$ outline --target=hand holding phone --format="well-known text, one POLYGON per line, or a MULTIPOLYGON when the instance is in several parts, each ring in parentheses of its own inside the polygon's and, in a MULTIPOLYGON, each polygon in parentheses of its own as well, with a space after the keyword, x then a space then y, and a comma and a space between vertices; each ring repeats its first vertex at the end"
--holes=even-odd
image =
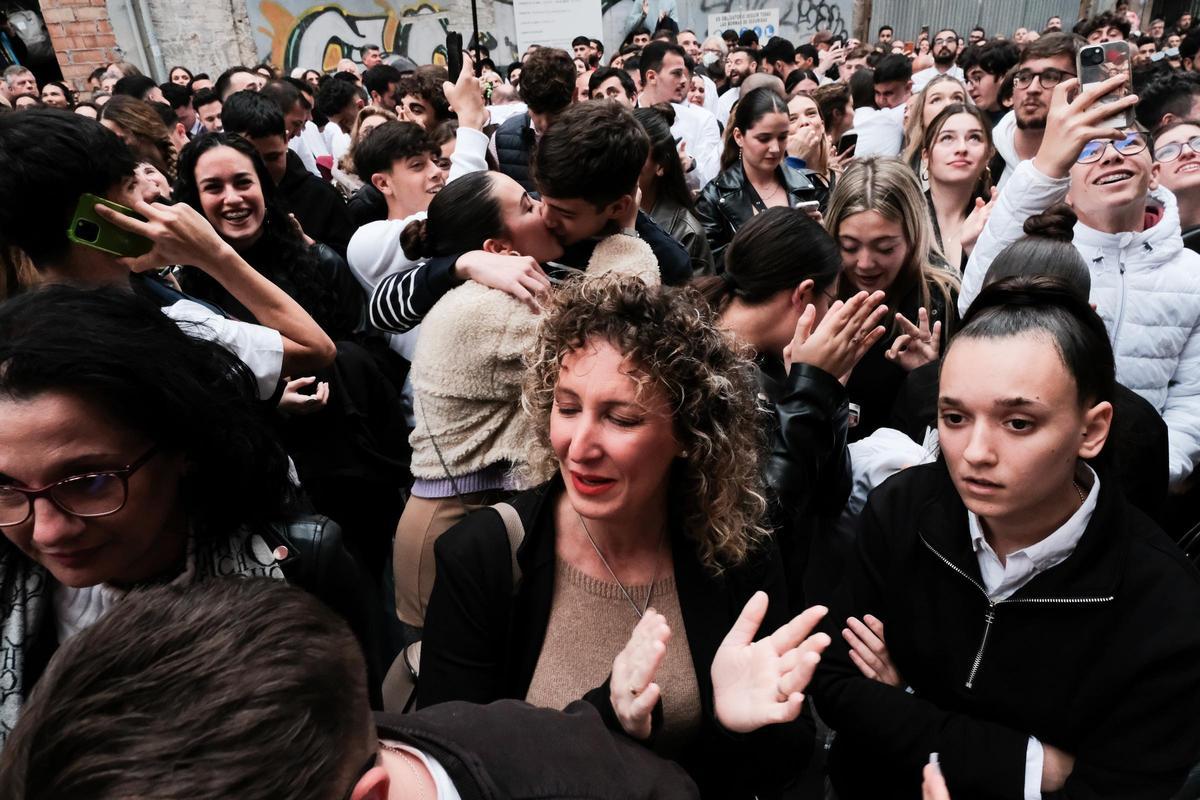
POLYGON ((138 257, 150 252, 154 244, 145 237, 110 222, 95 210, 98 205, 132 219, 145 221, 145 218, 126 207, 90 193, 84 193, 80 197, 67 232, 68 239, 74 243, 120 257, 138 257))
POLYGON ((451 31, 447 33, 446 45, 447 68, 449 75, 449 81, 453 83, 457 82, 463 66, 463 36, 459 33, 451 31))
MULTIPOLYGON (((1081 47, 1077 57, 1077 73, 1082 88, 1101 83, 1118 75, 1125 79, 1112 90, 1101 97, 1096 101, 1102 104, 1110 104, 1132 93, 1132 73, 1131 48, 1126 41, 1115 41, 1081 47)), ((1103 121, 1103 124, 1119 128, 1126 128, 1134 124, 1134 109, 1129 107, 1103 121)))
POLYGON ((836 148, 837 154, 844 154, 856 146, 858 138, 858 133, 850 131, 843 134, 839 139, 836 148))
POLYGON ((1110 103, 1100 103, 1100 98, 1122 86, 1126 79, 1120 75, 1115 76, 1079 91, 1079 81, 1073 78, 1062 82, 1054 88, 1046 123, 1046 130, 1055 132, 1053 136, 1045 136, 1034 160, 1036 168, 1050 178, 1065 178, 1080 153, 1089 141, 1101 139, 1113 140, 1123 138, 1124 133, 1108 123, 1114 114, 1134 108, 1138 99, 1136 95, 1128 94, 1110 103), (1079 95, 1072 100, 1071 96, 1077 91, 1079 95))

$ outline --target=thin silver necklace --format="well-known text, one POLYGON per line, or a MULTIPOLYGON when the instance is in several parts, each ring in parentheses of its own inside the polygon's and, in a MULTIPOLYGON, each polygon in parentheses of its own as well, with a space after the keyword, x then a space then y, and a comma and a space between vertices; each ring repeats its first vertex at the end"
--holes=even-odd
POLYGON ((577 512, 577 516, 588 539, 602 563, 613 579, 639 619, 643 617, 650 604, 658 574, 660 562, 660 552, 665 530, 660 535, 660 539, 656 549, 655 566, 647 596, 644 606, 640 609, 622 582, 617 577, 592 536, 581 514, 577 512))

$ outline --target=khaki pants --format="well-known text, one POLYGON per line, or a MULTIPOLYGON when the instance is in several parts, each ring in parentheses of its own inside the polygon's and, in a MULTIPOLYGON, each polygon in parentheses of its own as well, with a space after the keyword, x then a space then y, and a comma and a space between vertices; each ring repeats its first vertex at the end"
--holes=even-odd
POLYGON ((411 496, 406 504, 398 524, 393 546, 393 565, 396 611, 400 620, 411 627, 421 628, 435 577, 434 543, 441 535, 471 512, 501 500, 505 494, 496 490, 464 494, 461 501, 456 497, 434 499, 411 496))

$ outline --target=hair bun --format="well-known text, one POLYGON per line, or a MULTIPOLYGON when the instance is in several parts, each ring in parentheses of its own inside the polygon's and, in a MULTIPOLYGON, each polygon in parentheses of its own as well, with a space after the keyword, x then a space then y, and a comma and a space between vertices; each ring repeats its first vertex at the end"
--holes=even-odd
POLYGON ((651 106, 651 108, 663 116, 669 126, 673 126, 676 119, 676 112, 672 105, 668 103, 658 103, 651 106))
POLYGON ((430 258, 434 255, 429 236, 427 218, 414 220, 405 226, 400 236, 401 247, 408 258, 413 260, 430 258))
POLYGON ((1040 214, 1029 217, 1025 222, 1023 228, 1026 235, 1070 243, 1073 239, 1073 229, 1077 221, 1077 216, 1068 205, 1061 203, 1049 208, 1040 214))

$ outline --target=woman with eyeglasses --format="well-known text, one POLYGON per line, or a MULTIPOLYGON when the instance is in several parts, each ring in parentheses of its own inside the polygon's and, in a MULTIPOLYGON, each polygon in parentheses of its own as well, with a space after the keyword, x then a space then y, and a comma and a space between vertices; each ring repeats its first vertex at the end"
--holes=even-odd
POLYGON ((1091 299, 1105 323, 1116 355, 1117 379, 1153 404, 1168 426, 1170 453, 1170 484, 1177 491, 1200 459, 1200 256, 1185 248, 1181 239, 1180 210, 1175 195, 1156 186, 1163 165, 1155 164, 1147 135, 1135 129, 1115 130, 1107 121, 1135 105, 1138 97, 1131 95, 1108 104, 1098 99, 1121 86, 1120 76, 1080 90, 1077 79, 1063 81, 1054 91, 1046 126, 1048 133, 1034 159, 1022 163, 1002 190, 965 271, 958 305, 964 312, 977 293, 990 263, 1006 246, 1021 237, 1023 221, 1066 199, 1079 218, 1073 240, 1092 273, 1091 299))
POLYGON ((1200 252, 1200 121, 1190 120, 1174 122, 1159 130, 1154 137, 1154 148, 1155 160, 1159 166, 1158 182, 1171 191, 1175 196, 1178 205, 1182 237, 1186 246, 1192 250, 1200 252))
POLYGON ((287 457, 264 422, 253 376, 245 364, 218 343, 187 334, 152 303, 125 289, 53 286, 21 295, 0 306, 0 492, 0 648, 4 690, 0 698, 0 745, 15 723, 19 710, 59 645, 100 618, 132 589, 152 584, 186 585, 221 576, 261 576, 299 581, 348 616, 361 585, 335 531, 326 527, 324 540, 297 538, 285 524, 296 508, 287 457))

